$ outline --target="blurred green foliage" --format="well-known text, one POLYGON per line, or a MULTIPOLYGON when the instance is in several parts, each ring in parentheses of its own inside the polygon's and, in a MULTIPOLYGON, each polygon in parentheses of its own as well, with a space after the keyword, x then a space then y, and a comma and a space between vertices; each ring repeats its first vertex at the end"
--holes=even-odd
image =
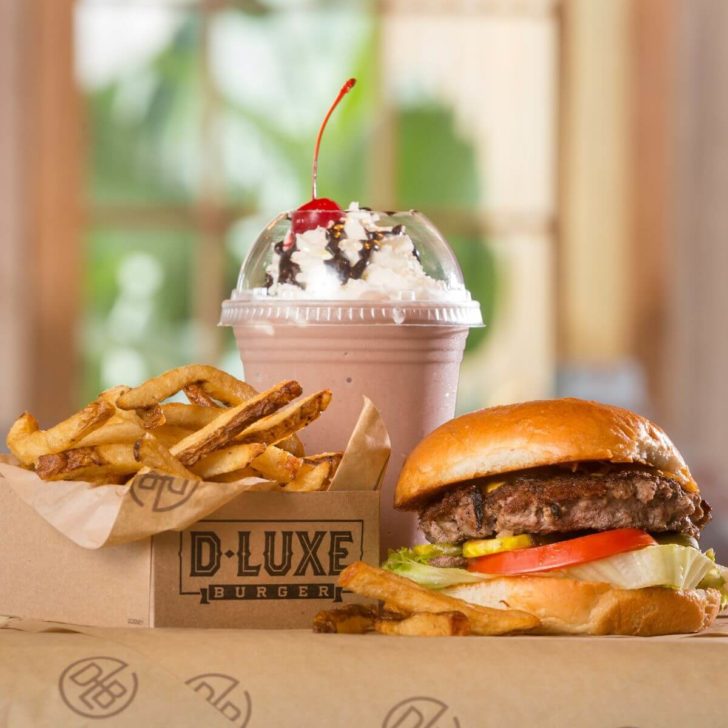
POLYGON ((123 381, 132 386, 146 377, 194 359, 189 289, 190 271, 194 252, 195 236, 193 232, 136 230, 130 231, 98 229, 90 231, 86 243, 87 276, 84 294, 87 301, 83 343, 84 365, 81 400, 87 402, 110 383, 104 379, 105 370, 113 382, 123 381), (128 365, 126 376, 117 378, 119 368, 125 361, 128 365))
MULTIPOLYGON (((496 290, 495 262, 491 250, 481 238, 474 234, 466 235, 449 230, 446 222, 438 219, 437 213, 476 212, 480 197, 480 182, 475 164, 473 147, 456 132, 452 110, 431 102, 402 109, 396 119, 397 140, 396 187, 398 206, 405 209, 413 208, 426 211, 453 247, 463 273, 466 286, 476 300, 480 301, 485 321, 493 314, 496 290)), ((466 351, 471 351, 480 346, 487 335, 487 328, 473 329, 468 339, 466 351)))
POLYGON ((88 156, 88 198, 98 203, 138 203, 187 202, 193 198, 197 176, 193 171, 199 168, 199 145, 201 108, 199 19, 197 13, 188 13, 181 21, 168 46, 142 67, 134 67, 114 81, 87 94, 86 103, 92 147, 88 156))
POLYGON ((396 119, 397 143, 396 177, 398 202, 403 207, 423 210, 445 208, 456 210, 475 210, 480 196, 480 186, 471 145, 455 132, 452 110, 432 102, 406 107, 399 112, 396 119))

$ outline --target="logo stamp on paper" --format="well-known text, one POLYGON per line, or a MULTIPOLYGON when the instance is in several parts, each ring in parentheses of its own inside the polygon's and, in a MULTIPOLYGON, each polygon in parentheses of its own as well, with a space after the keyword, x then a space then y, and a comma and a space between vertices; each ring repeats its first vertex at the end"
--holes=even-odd
POLYGON ((131 485, 130 492, 131 498, 141 507, 145 507, 151 500, 152 504, 151 511, 156 512, 164 512, 174 510, 188 501, 199 485, 197 481, 178 479, 171 476, 154 473, 148 473, 134 479, 131 485))
POLYGON ((388 712, 382 724, 382 728, 460 728, 460 722, 458 718, 452 715, 449 706, 445 703, 437 699, 426 697, 412 697, 397 704, 388 712))
POLYGON ((59 679, 59 690, 62 698, 67 707, 79 715, 90 718, 107 718, 117 715, 127 708, 135 698, 138 687, 137 674, 130 669, 128 663, 113 657, 98 656, 81 659, 71 664, 64 670, 59 679))
POLYGON ((186 684, 198 693, 227 719, 240 728, 245 728, 250 720, 252 712, 252 703, 248 690, 236 690, 239 686, 239 681, 231 676, 220 673, 204 673, 187 680, 186 684), (238 702, 232 701, 234 696, 238 702))

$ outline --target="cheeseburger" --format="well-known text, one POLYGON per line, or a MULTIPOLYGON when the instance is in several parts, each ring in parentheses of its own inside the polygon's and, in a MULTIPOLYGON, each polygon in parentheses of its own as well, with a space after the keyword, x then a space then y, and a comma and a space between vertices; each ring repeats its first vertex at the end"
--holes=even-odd
POLYGON ((396 487, 395 507, 419 512, 419 525, 429 543, 391 553, 384 568, 470 603, 527 611, 539 617, 544 632, 649 635, 699 631, 713 622, 728 593, 728 570, 716 564, 711 550, 702 554, 698 545, 701 530, 711 517, 683 458, 665 433, 648 420, 622 408, 576 399, 558 399, 496 407, 464 415, 446 423, 424 439, 407 458, 396 487))

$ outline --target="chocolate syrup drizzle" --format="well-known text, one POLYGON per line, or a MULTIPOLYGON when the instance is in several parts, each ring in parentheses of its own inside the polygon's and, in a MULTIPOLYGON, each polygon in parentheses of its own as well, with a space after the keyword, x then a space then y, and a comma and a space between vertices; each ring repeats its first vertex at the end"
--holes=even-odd
MULTIPOLYGON (((274 246, 274 252, 280 256, 278 281, 280 284, 289 283, 297 286, 302 287, 300 283, 296 280, 296 276, 300 273, 300 265, 291 260, 293 254, 297 249, 295 244, 286 249, 284 247, 284 240, 277 242, 274 246)), ((266 287, 270 288, 273 283, 272 277, 266 277, 266 287)))
MULTIPOLYGON (((343 218, 327 228, 326 233, 327 244, 326 249, 333 257, 323 262, 335 271, 343 286, 350 279, 360 279, 368 266, 373 253, 380 249, 382 240, 386 237, 394 237, 404 233, 404 226, 400 224, 395 226, 389 231, 382 230, 366 231, 366 240, 361 242, 361 248, 358 253, 358 259, 353 265, 341 248, 341 241, 346 239, 345 228, 345 219, 343 218)), ((279 284, 289 283, 303 288, 302 284, 297 281, 297 276, 300 272, 300 265, 292 261, 292 255, 299 248, 294 244, 285 250, 284 241, 280 241, 274 245, 274 252, 279 255, 279 271, 278 280, 279 284)), ((269 289, 274 282, 271 276, 267 274, 265 285, 269 289)), ((413 255, 419 261, 419 253, 413 244, 413 255)))
POLYGON ((340 220, 326 230, 327 243, 326 250, 332 255, 331 259, 324 261, 327 266, 334 269, 343 285, 350 279, 360 279, 366 268, 373 252, 380 249, 380 244, 384 236, 383 231, 366 231, 366 240, 362 241, 362 246, 358 253, 359 257, 358 261, 353 265, 349 259, 340 248, 341 241, 346 238, 344 227, 344 220, 340 220))

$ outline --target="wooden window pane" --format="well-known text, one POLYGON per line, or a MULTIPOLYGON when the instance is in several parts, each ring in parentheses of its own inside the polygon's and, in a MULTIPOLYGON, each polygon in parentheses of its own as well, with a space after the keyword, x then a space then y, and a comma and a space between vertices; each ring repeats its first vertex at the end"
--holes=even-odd
POLYGON ((458 408, 462 411, 492 404, 550 396, 555 377, 554 339, 555 335, 554 257, 556 220, 557 99, 559 18, 551 9, 533 2, 530 12, 511 12, 482 4, 482 12, 464 12, 455 6, 429 6, 426 11, 414 3, 391 2, 383 20, 383 74, 386 98, 393 118, 392 146, 397 152, 395 159, 397 204, 424 208, 454 245, 463 267, 468 286, 481 303, 488 328, 471 334, 462 369, 458 408), (434 123, 443 110, 451 116, 450 124, 434 123), (449 134, 450 144, 442 147, 449 134))
POLYGON ((480 204, 491 214, 545 219, 548 223, 553 218, 556 198, 556 141, 559 20, 556 14, 538 12, 534 3, 534 14, 448 12, 424 12, 414 3, 392 3, 393 9, 383 20, 383 74, 389 96, 406 100, 431 99, 446 103, 456 110, 456 125, 462 134, 474 141, 479 174, 488 184, 481 189, 480 204))
POLYGON ((478 347, 463 361, 458 405, 464 411, 479 407, 541 398, 553 388, 552 378, 555 367, 554 336, 554 239, 544 235, 515 233, 499 235, 492 240, 490 248, 494 259, 496 293, 493 311, 484 310, 489 333, 484 345, 478 347))

